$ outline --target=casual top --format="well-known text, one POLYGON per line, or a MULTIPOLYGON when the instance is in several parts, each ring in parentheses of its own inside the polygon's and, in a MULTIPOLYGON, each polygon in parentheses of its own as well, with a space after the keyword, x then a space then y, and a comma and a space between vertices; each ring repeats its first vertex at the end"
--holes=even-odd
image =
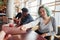
POLYGON ((43 18, 39 17, 41 18, 38 18, 34 21, 24 25, 23 26, 28 28, 36 26, 40 21, 40 26, 39 24, 40 28, 38 31, 42 33, 47 33, 47 37, 48 36, 57 34, 57 29, 54 17, 51 17, 51 18, 48 24, 44 24, 43 22, 43 18))
POLYGON ((21 24, 20 25, 26 24, 33 21, 33 19, 29 13, 27 16, 21 19, 21 24))
MULTIPOLYGON (((33 19, 30 14, 26 14, 28 15, 22 19, 21 20, 20 25, 26 24, 32 21, 33 21, 33 19)), ((17 18, 18 16, 18 19, 21 18, 22 14, 21 12, 19 13, 14 17, 17 18)))
POLYGON ((21 18, 21 14, 22 16, 21 12, 19 13, 14 17, 17 18, 19 18, 17 19, 21 18))

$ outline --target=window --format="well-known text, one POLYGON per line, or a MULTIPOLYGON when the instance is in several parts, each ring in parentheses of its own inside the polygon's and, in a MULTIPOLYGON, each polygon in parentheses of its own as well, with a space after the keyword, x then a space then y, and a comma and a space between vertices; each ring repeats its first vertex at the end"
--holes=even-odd
POLYGON ((42 0, 42 4, 50 3, 56 1, 54 0, 42 0))
POLYGON ((40 0, 33 0, 35 1, 29 0, 31 1, 27 1, 26 6, 29 10, 29 12, 35 20, 36 16, 37 18, 37 14, 38 8, 40 4, 40 1, 39 3, 40 0))
POLYGON ((51 8, 51 10, 55 10, 55 0, 42 0, 42 6, 43 4, 49 6, 47 7, 51 8))

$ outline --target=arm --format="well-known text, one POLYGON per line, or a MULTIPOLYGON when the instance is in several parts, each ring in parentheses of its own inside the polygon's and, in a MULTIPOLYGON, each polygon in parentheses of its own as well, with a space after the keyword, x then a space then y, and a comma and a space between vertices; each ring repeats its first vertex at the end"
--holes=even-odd
POLYGON ((36 26, 39 22, 40 18, 37 19, 27 24, 23 25, 23 27, 30 28, 36 26))
POLYGON ((21 13, 19 13, 13 18, 15 19, 13 19, 16 24, 18 24, 21 18, 21 13))
POLYGON ((4 26, 3 24, 2 29, 6 34, 10 34, 14 35, 23 34, 27 32, 25 31, 20 29, 21 27, 22 26, 18 27, 11 27, 13 28, 6 26, 4 26))
POLYGON ((13 19, 15 21, 19 19, 17 19, 19 16, 19 12, 13 19))
POLYGON ((52 17, 52 21, 53 31, 48 33, 47 32, 47 36, 52 35, 53 35, 53 36, 57 34, 58 30, 57 30, 55 18, 52 17))
POLYGON ((18 14, 14 17, 17 18, 19 14, 18 14))
POLYGON ((33 19, 28 13, 27 20, 22 24, 26 24, 29 23, 33 21, 33 19))
POLYGON ((21 17, 21 13, 19 13, 14 17, 17 18, 17 17, 20 18, 21 17))

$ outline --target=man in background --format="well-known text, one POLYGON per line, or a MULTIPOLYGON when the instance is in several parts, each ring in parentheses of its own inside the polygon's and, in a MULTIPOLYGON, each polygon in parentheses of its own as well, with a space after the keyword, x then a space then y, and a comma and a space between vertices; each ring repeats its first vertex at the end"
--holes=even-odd
POLYGON ((20 25, 23 25, 28 23, 32 21, 33 21, 33 19, 29 13, 28 15, 28 9, 26 8, 22 8, 22 13, 20 12, 15 16, 15 20, 18 21, 16 23, 20 25), (19 20, 16 20, 17 19, 19 20))
MULTIPOLYGON (((19 25, 20 26, 28 23, 32 21, 33 21, 33 19, 29 13, 28 15, 28 9, 26 8, 22 8, 22 13, 18 13, 14 19, 18 18, 19 22, 20 22, 19 25), (21 14, 21 15, 20 16, 20 14, 21 14)), ((13 28, 9 27, 4 27, 4 24, 2 30, 3 28, 3 30, 6 34, 11 34, 13 35, 16 34, 14 35, 26 33, 26 31, 21 30, 21 27, 11 27, 13 28)), ((10 35, 6 36, 8 37, 10 35)), ((22 36, 23 36, 23 35, 22 34, 22 36)), ((12 36, 11 35, 11 37, 12 37, 12 36)))

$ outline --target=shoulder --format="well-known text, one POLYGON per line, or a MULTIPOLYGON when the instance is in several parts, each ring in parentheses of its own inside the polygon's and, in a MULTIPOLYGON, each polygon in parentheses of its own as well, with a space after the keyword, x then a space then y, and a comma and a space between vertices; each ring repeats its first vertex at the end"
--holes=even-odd
POLYGON ((55 22, 55 17, 51 17, 51 21, 54 22, 55 22))
POLYGON ((27 17, 29 18, 33 17, 29 14, 27 14, 27 17))
POLYGON ((51 16, 51 19, 54 20, 56 20, 54 19, 56 18, 51 16))

